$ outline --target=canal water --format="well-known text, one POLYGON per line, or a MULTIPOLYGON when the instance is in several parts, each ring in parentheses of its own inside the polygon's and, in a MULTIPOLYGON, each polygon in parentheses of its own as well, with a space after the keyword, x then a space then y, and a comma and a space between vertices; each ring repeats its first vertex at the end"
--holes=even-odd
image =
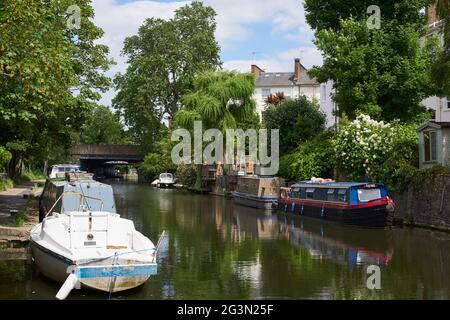
MULTIPOLYGON (((364 229, 333 224, 294 216, 288 213, 268 213, 232 204, 232 200, 219 197, 199 195, 173 190, 158 190, 146 185, 118 182, 113 184, 118 210, 122 216, 133 220, 137 229, 156 242, 162 231, 166 230, 167 235, 162 244, 158 258, 158 274, 141 287, 130 291, 113 295, 113 299, 450 299, 450 234, 420 229, 398 228, 387 230, 364 229), (367 283, 374 267, 369 266, 379 266, 381 289, 368 289, 367 283)), ((0 299, 53 299, 60 286, 42 277, 29 259, 0 261, 0 299)), ((69 299, 108 299, 107 294, 88 291, 73 291, 69 299)))

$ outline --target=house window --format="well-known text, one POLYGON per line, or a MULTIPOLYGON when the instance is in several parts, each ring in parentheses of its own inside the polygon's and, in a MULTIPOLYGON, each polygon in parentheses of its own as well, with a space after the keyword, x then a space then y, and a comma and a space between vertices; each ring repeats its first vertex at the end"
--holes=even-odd
POLYGON ((427 161, 436 161, 437 159, 437 133, 434 131, 428 131, 424 132, 424 160, 427 161))
POLYGON ((269 88, 262 88, 262 96, 263 98, 267 98, 271 93, 271 89, 269 88))

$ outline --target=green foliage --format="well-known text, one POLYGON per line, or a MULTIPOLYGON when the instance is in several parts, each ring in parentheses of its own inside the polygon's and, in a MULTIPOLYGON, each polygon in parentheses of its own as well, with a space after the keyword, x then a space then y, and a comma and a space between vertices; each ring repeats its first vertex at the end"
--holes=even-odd
POLYGON ((4 147, 0 146, 0 170, 3 170, 6 165, 8 164, 12 157, 11 153, 7 150, 4 147))
POLYGON ((345 114, 352 120, 360 113, 365 113, 375 119, 409 121, 425 110, 419 103, 425 98, 435 92, 430 85, 430 63, 429 54, 426 50, 422 50, 419 40, 421 34, 417 27, 418 23, 401 23, 397 20, 382 19, 381 29, 368 29, 365 19, 360 20, 350 19, 342 20, 338 31, 324 29, 317 32, 315 43, 322 52, 324 57, 323 67, 315 67, 311 69, 311 74, 317 77, 319 82, 323 82, 329 79, 335 80, 336 92, 333 99, 338 103, 340 115, 345 114))
POLYGON ((282 156, 280 160, 280 168, 279 175, 282 177, 293 180, 309 180, 313 177, 332 177, 333 159, 333 154, 334 152, 331 141, 333 134, 331 131, 326 131, 318 135, 314 138, 302 144, 292 153, 282 156))
POLYGON ((171 121, 181 106, 181 98, 193 87, 193 80, 196 75, 207 70, 214 70, 220 65, 219 48, 214 35, 216 28, 215 18, 216 13, 210 6, 203 6, 202 2, 195 1, 176 10, 174 18, 167 20, 153 18, 147 19, 139 29, 138 34, 125 40, 123 52, 128 58, 129 66, 125 74, 117 76, 114 81, 118 93, 113 102, 114 107, 130 129, 139 144, 156 142, 162 137, 153 135, 161 129, 160 122, 165 114, 169 119, 169 127, 173 126, 171 121))
POLYGON ((434 63, 432 69, 432 79, 434 83, 437 88, 437 95, 442 97, 446 96, 450 96, 450 0, 437 0, 437 12, 438 16, 442 23, 443 43, 442 47, 439 50, 435 52, 434 63))
POLYGON ((382 22, 395 20, 399 24, 413 24, 419 27, 425 23, 425 8, 435 0, 400 0, 396 1, 388 0, 360 0, 356 1, 348 0, 305 0, 304 6, 306 13, 306 20, 311 27, 316 30, 322 30, 326 29, 339 30, 341 26, 340 21, 351 17, 357 20, 365 21, 372 13, 367 13, 367 8, 371 5, 375 5, 380 6, 382 22))
POLYGON ((16 177, 19 173, 23 159, 45 159, 57 148, 68 149, 72 142, 72 133, 80 128, 86 112, 91 106, 92 101, 98 100, 100 96, 97 90, 104 91, 109 87, 109 80, 103 74, 108 68, 110 62, 107 58, 108 49, 105 45, 96 44, 96 40, 103 36, 103 31, 92 23, 94 13, 90 1, 78 0, 64 0, 54 1, 44 4, 39 1, 22 1, 4 0, 0 8, 0 125, 0 145, 5 145, 12 154, 9 176, 16 177), (67 29, 68 15, 64 12, 71 5, 78 5, 81 10, 81 29, 67 29))
POLYGON ((14 226, 17 227, 22 227, 27 220, 28 218, 28 211, 27 209, 24 211, 22 211, 18 213, 14 216, 14 226))
POLYGON ((361 180, 367 175, 373 180, 378 181, 382 181, 389 185, 395 184, 392 179, 402 175, 412 168, 418 165, 418 138, 415 124, 387 123, 376 121, 365 115, 361 115, 348 125, 342 128, 333 141, 336 163, 337 167, 345 173, 351 175, 353 180, 361 180))
POLYGON ((177 167, 177 168, 175 176, 176 176, 178 180, 177 181, 183 185, 188 187, 192 187, 195 185, 197 176, 197 169, 196 165, 192 165, 192 164, 188 165, 182 164, 177 167))
POLYGON ((90 113, 82 129, 81 136, 81 142, 88 144, 129 144, 130 142, 124 130, 124 127, 110 110, 110 109, 104 106, 96 106, 90 113))
POLYGON ((7 179, 0 177, 0 192, 4 191, 8 189, 13 188, 14 184, 12 180, 8 179, 7 179))
POLYGON ((269 106, 263 113, 263 120, 264 126, 268 129, 280 129, 280 154, 287 153, 297 148, 302 143, 315 136, 324 130, 326 119, 324 114, 311 102, 304 96, 291 100, 287 100, 276 106, 269 106))
POLYGON ((224 132, 227 129, 234 129, 238 127, 238 123, 255 123, 257 115, 255 111, 255 103, 252 97, 255 86, 254 76, 250 74, 245 74, 229 71, 220 71, 216 72, 208 71, 197 76, 194 80, 194 87, 192 91, 184 96, 182 100, 183 104, 183 108, 179 111, 175 118, 177 126, 190 129, 193 128, 194 121, 201 120, 203 124, 203 129, 216 128, 224 132))
POLYGON ((146 180, 150 182, 158 178, 161 173, 168 172, 175 172, 176 168, 171 159, 171 152, 174 142, 171 142, 168 135, 167 135, 155 145, 154 151, 146 155, 143 162, 139 168, 139 169, 144 175, 146 180))

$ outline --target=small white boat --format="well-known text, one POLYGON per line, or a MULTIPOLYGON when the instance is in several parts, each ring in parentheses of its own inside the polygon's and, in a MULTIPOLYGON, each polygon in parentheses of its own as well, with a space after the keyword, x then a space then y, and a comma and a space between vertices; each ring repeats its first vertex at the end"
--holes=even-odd
POLYGON ((170 173, 164 173, 160 174, 158 181, 157 179, 157 184, 158 188, 170 188, 174 187, 175 181, 175 180, 172 174, 170 173))
POLYGON ((118 214, 105 211, 89 211, 87 198, 103 201, 73 191, 69 191, 62 194, 41 223, 35 226, 30 233, 31 250, 33 258, 40 272, 47 277, 64 284, 56 296, 59 299, 65 299, 73 288, 87 288, 112 293, 130 289, 141 285, 157 272, 156 256, 158 247, 163 235, 158 243, 157 247, 146 237, 136 230, 132 221, 121 218, 118 214), (49 214, 58 201, 63 201, 65 194, 73 197, 74 193, 80 197, 80 203, 86 203, 80 206, 79 211, 49 214))

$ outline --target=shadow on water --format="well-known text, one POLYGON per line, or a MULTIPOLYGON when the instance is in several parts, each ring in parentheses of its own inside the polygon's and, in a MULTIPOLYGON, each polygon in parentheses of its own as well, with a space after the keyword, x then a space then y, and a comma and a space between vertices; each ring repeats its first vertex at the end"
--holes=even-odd
MULTIPOLYGON (((450 299, 450 235, 421 229, 364 229, 340 225, 294 216, 290 214, 266 212, 236 205, 229 199, 219 197, 198 195, 174 190, 158 190, 146 185, 113 182, 118 212, 124 217, 133 220, 137 229, 156 242, 162 231, 166 229, 167 235, 162 243, 158 259, 158 274, 140 288, 114 295, 113 299, 250 299, 273 298, 320 299, 450 299), (367 269, 371 264, 381 267, 381 290, 369 290, 366 285, 367 269)), ((4 261, 0 259, 0 299, 52 299, 59 288, 59 284, 51 282, 39 275, 34 266, 27 260, 4 261)), ((76 291, 69 298, 74 299, 107 299, 107 294, 89 291, 76 291)))

